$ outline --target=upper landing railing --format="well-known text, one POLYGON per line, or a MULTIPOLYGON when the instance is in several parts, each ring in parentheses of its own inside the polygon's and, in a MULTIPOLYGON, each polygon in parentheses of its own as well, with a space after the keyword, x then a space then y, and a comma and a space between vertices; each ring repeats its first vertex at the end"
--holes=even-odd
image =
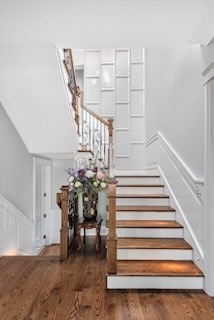
POLYGON ((76 80, 73 58, 71 49, 64 49, 64 58, 63 63, 66 71, 68 75, 68 79, 67 83, 69 91, 72 97, 71 103, 75 114, 75 120, 77 125, 80 144, 80 151, 87 151, 92 153, 94 157, 102 159, 108 164, 110 177, 113 177, 113 119, 104 120, 104 119, 84 105, 83 93, 77 85, 76 80))

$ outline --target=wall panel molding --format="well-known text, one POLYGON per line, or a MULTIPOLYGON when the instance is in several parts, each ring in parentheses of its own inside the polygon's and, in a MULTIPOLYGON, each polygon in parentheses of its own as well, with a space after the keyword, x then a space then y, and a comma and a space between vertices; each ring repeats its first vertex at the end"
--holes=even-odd
POLYGON ((1 222, 0 229, 0 255, 24 255, 33 254, 34 252, 33 236, 34 232, 34 222, 28 217, 27 217, 19 210, 14 206, 6 199, 0 194, 0 218, 1 222))

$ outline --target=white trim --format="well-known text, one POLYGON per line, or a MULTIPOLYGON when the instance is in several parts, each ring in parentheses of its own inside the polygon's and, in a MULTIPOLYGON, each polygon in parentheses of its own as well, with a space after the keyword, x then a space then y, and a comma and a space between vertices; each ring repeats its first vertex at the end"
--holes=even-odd
POLYGON ((163 178, 165 185, 166 185, 169 192, 175 202, 177 208, 182 217, 189 232, 196 246, 198 251, 200 254, 200 259, 204 260, 204 254, 200 244, 188 220, 187 219, 183 210, 179 203, 179 202, 165 176, 163 172, 159 166, 158 167, 158 168, 160 172, 162 178, 163 178))
POLYGON ((0 208, 7 212, 7 214, 9 214, 15 218, 15 219, 19 221, 27 227, 29 228, 33 228, 34 224, 33 220, 28 217, 22 212, 18 209, 5 198, 1 195, 0 196, 0 208))
POLYGON ((150 138, 145 144, 146 148, 157 140, 170 158, 175 167, 176 167, 183 177, 184 181, 191 190, 192 193, 200 203, 202 203, 201 194, 202 193, 201 188, 203 187, 204 183, 204 179, 200 177, 196 177, 191 170, 185 163, 170 144, 160 132, 158 132, 150 138))
POLYGON ((208 84, 206 83, 208 82, 214 78, 214 61, 210 63, 207 67, 202 73, 202 74, 204 77, 204 85, 208 84))

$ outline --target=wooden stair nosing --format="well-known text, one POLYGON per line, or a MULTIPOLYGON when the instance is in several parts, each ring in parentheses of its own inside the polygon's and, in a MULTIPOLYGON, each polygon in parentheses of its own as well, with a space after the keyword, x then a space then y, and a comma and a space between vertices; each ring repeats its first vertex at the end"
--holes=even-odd
POLYGON ((128 178, 126 179, 131 178, 160 178, 160 175, 147 175, 143 174, 145 175, 115 175, 116 180, 118 178, 128 178))
POLYGON ((156 198, 160 199, 165 198, 163 199, 167 198, 168 200, 169 196, 170 195, 162 194, 116 194, 116 198, 147 198, 151 199, 156 198))
MULTIPOLYGON (((147 212, 145 211, 156 212, 174 212, 177 211, 173 208, 169 206, 165 206, 161 205, 157 206, 153 205, 128 205, 122 206, 124 205, 120 205, 116 206, 116 211, 140 211, 147 212)), ((108 210, 108 204, 107 206, 107 212, 108 210)))
MULTIPOLYGON (((150 228, 157 229, 162 228, 167 229, 171 228, 176 229, 183 229, 183 226, 177 222, 173 220, 116 220, 116 228, 150 228)), ((108 220, 106 220, 107 226, 108 228, 108 220)))
POLYGON ((184 239, 180 238, 118 238, 117 241, 117 248, 120 249, 171 249, 192 250, 192 248, 184 239))
POLYGON ((174 276, 179 277, 203 277, 203 273, 192 261, 182 260, 178 261, 170 260, 157 260, 159 261, 153 260, 118 260, 117 263, 117 272, 114 276, 127 276, 125 275, 134 276, 165 276, 170 277, 174 276))
POLYGON ((134 183, 130 184, 119 183, 118 182, 117 187, 137 187, 135 188, 144 187, 149 187, 147 188, 154 187, 159 187, 163 188, 165 186, 162 184, 132 184, 134 183))

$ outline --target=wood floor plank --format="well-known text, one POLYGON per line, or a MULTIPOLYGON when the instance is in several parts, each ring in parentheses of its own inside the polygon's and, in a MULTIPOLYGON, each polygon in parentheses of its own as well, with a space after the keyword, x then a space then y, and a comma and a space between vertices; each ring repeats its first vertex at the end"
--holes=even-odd
POLYGON ((104 239, 102 240, 101 251, 96 254, 95 245, 95 238, 87 236, 86 243, 78 253, 75 249, 71 251, 68 261, 62 262, 55 260, 27 258, 3 257, 0 260, 0 277, 1 289, 5 288, 5 296, 0 290, 0 320, 7 320, 89 320, 174 320, 214 320, 214 298, 209 297, 201 290, 106 290, 105 284, 106 264, 106 252, 104 247, 105 243, 104 239), (6 265, 8 265, 8 273, 7 270, 6 265))

